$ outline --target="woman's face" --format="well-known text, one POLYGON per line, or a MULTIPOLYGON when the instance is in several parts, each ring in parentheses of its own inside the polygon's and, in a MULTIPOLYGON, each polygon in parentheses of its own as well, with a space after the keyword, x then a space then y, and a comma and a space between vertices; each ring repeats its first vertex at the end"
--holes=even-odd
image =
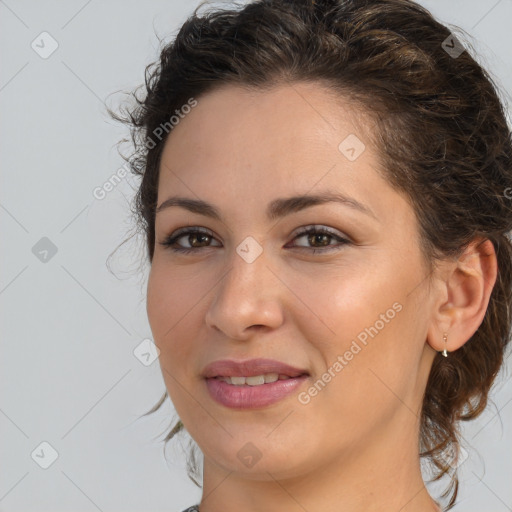
MULTIPOLYGON (((148 286, 147 311, 168 393, 183 423, 209 461, 228 471, 237 471, 261 479, 296 476, 338 463, 355 451, 363 461, 365 454, 395 454, 399 443, 416 454, 420 404, 435 351, 426 344, 432 300, 427 292, 427 271, 420 250, 418 229, 412 206, 377 173, 378 155, 364 134, 365 117, 341 99, 337 100, 320 85, 299 83, 262 92, 227 86, 197 99, 199 103, 174 126, 163 151, 158 192, 158 207, 171 197, 189 200, 189 208, 168 202, 156 214, 156 242, 148 286), (305 377, 244 387, 204 376, 205 366, 220 360, 245 361, 258 358, 275 360, 306 372, 305 377), (328 196, 345 197, 343 201, 288 200, 297 196, 328 196), (167 239, 186 226, 208 233, 186 233, 165 246, 167 239), (301 234, 302 229, 315 228, 317 233, 301 234), (194 200, 211 206, 198 208, 194 200)), ((212 370, 212 375, 246 375, 250 369, 239 370, 212 370)), ((278 373, 272 366, 256 368, 250 375, 278 373)))

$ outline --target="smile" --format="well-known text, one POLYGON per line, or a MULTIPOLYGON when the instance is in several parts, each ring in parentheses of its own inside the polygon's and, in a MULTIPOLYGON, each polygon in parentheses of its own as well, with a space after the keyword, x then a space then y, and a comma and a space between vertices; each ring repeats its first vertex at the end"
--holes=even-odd
MULTIPOLYGON (((218 377, 208 378, 205 380, 208 392, 211 398, 221 405, 229 408, 238 409, 249 409, 264 408, 283 400, 299 389, 309 377, 308 375, 302 375, 295 377, 289 377, 285 376, 281 379, 277 379, 271 382, 264 382, 265 375, 249 377, 218 377), (237 384, 228 382, 228 378, 240 383, 237 384)), ((275 374, 270 378, 275 378, 275 374)))
POLYGON ((286 375, 275 373, 269 373, 255 376, 237 376, 215 377, 229 384, 239 386, 243 385, 256 386, 275 382, 279 380, 286 380, 292 378, 286 375))

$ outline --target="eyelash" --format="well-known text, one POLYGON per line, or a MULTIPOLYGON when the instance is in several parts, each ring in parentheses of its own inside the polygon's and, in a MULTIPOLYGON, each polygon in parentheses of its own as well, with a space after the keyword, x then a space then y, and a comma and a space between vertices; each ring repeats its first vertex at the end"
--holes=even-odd
MULTIPOLYGON (((188 248, 179 247, 175 246, 176 241, 185 236, 196 234, 205 235, 209 237, 214 238, 213 234, 209 231, 195 227, 190 228, 183 228, 178 230, 174 233, 166 238, 159 244, 161 245, 172 250, 172 251, 184 254, 215 246, 194 247, 188 248)), ((299 238, 305 235, 316 234, 322 234, 337 239, 341 246, 320 249, 318 248, 312 248, 310 249, 313 254, 330 252, 334 250, 338 250, 343 246, 351 243, 351 241, 338 235, 334 232, 327 228, 317 228, 316 226, 304 227, 298 232, 295 235, 294 239, 299 238)), ((308 249, 308 247, 299 246, 298 249, 308 249)))

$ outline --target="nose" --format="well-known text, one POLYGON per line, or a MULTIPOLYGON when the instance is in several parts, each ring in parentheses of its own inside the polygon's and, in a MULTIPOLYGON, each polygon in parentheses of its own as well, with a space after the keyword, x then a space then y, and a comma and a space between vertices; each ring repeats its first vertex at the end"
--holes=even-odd
POLYGON ((247 340, 258 330, 270 330, 278 328, 283 322, 284 316, 280 294, 285 287, 270 267, 264 251, 252 262, 247 261, 234 251, 229 268, 214 290, 214 294, 205 317, 206 323, 210 328, 220 331, 229 339, 247 340))

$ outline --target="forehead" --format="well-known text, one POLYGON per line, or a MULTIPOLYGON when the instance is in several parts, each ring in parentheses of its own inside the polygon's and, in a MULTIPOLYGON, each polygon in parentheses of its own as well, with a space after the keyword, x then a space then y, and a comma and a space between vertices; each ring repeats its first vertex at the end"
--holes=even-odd
MULTIPOLYGON (((196 99, 197 105, 188 112, 172 130, 168 137, 162 154, 160 171, 163 184, 174 173, 186 172, 188 179, 216 180, 221 178, 228 181, 234 181, 242 174, 247 173, 246 178, 258 177, 260 181, 270 180, 274 182, 298 180, 307 185, 313 177, 326 173, 334 165, 340 170, 356 170, 360 173, 363 165, 377 166, 378 157, 367 134, 370 123, 365 112, 346 99, 319 83, 294 83, 275 86, 270 89, 249 89, 233 85, 225 85, 196 99)), ((350 173, 346 173, 345 179, 351 179, 350 173)))
POLYGON ((299 82, 297 83, 284 83, 264 88, 245 87, 232 84, 225 84, 196 98, 197 105, 184 115, 178 125, 173 128, 168 141, 171 146, 173 136, 185 130, 187 137, 192 135, 192 129, 198 138, 205 133, 212 137, 230 134, 232 141, 250 135, 279 133, 281 142, 290 134, 312 135, 326 130, 337 131, 344 129, 359 132, 361 137, 371 123, 368 114, 361 105, 319 82, 299 82))

